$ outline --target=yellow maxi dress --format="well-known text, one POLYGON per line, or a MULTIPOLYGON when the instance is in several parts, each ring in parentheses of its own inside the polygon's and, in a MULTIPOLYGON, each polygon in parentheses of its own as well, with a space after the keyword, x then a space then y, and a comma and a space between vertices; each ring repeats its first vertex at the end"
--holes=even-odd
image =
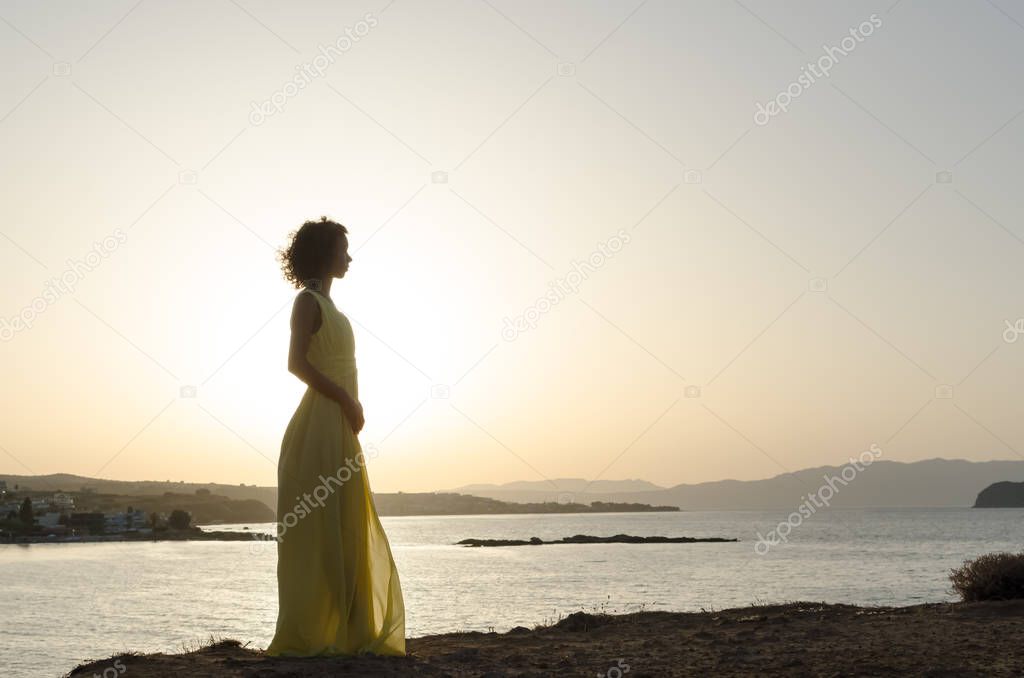
MULTIPOLYGON (((398 572, 371 495, 365 460, 359 441, 337 402, 311 387, 305 392, 283 436, 278 473, 278 561, 277 568, 279 609, 275 635, 264 653, 273 656, 349 655, 354 654, 405 655, 405 610, 398 572)), ((322 324, 313 336, 307 356, 313 366, 358 398, 354 340, 351 324, 327 296, 306 288, 319 301, 322 324)))

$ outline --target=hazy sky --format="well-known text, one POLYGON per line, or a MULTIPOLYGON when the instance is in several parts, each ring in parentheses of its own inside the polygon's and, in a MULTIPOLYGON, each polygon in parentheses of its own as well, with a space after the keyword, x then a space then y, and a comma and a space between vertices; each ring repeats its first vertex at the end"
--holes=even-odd
POLYGON ((0 471, 19 474, 63 472, 111 478, 275 484, 279 441, 306 385, 287 372, 288 312, 296 292, 281 279, 274 251, 303 220, 328 215, 348 225, 354 262, 331 294, 353 323, 366 423, 361 441, 380 450, 369 471, 375 491, 444 489, 468 483, 568 477, 643 478, 661 484, 764 477, 812 465, 839 464, 876 443, 886 459, 1015 459, 1024 451, 1020 385, 1024 369, 1024 88, 1024 7, 1008 0, 844 2, 509 2, 317 2, 128 0, 123 2, 0 2, 0 281, 0 471))

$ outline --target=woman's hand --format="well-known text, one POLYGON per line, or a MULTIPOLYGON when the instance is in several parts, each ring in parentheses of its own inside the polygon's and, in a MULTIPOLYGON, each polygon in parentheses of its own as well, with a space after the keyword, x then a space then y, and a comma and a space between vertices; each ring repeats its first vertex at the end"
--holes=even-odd
POLYGON ((356 400, 349 395, 342 404, 342 410, 343 414, 349 422, 354 434, 358 434, 364 426, 365 422, 362 405, 356 400))

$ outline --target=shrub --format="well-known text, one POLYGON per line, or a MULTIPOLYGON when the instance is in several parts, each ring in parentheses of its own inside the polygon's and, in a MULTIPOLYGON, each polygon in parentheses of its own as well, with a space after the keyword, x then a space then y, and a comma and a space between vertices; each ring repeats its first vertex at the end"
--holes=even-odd
POLYGON ((951 569, 950 578, 954 590, 964 602, 1024 598, 1024 553, 1016 554, 1002 552, 983 555, 973 560, 964 561, 963 567, 951 569))
POLYGON ((188 529, 191 519, 191 514, 186 511, 178 509, 174 509, 171 513, 168 519, 168 524, 172 529, 183 530, 188 529))

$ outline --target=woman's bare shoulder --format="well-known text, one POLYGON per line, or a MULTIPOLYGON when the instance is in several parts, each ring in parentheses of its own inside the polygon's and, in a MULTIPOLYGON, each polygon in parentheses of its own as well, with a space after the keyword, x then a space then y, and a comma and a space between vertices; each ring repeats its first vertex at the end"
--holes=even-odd
POLYGON ((292 316, 293 327, 303 327, 310 328, 313 333, 319 328, 320 320, 320 313, 319 302, 315 297, 316 295, 309 290, 303 289, 296 296, 293 303, 292 316))

